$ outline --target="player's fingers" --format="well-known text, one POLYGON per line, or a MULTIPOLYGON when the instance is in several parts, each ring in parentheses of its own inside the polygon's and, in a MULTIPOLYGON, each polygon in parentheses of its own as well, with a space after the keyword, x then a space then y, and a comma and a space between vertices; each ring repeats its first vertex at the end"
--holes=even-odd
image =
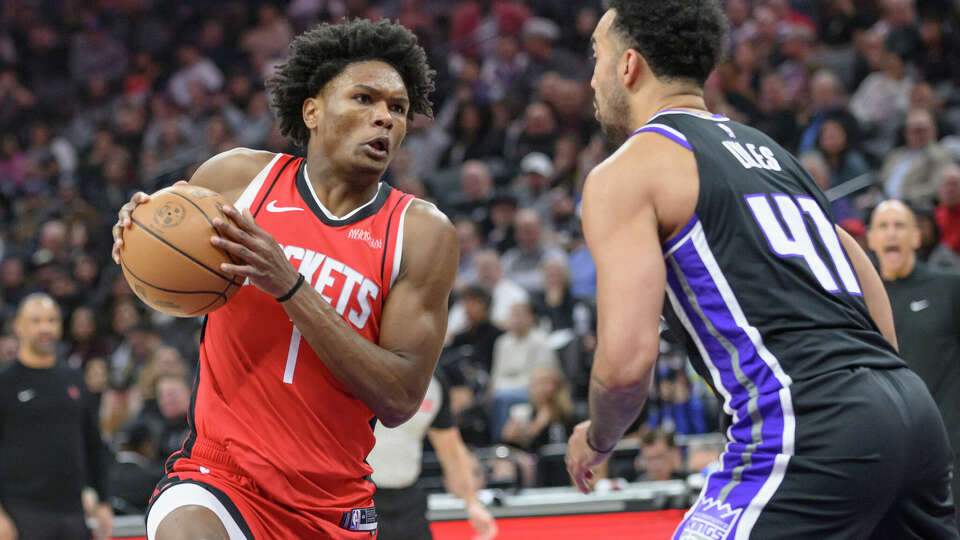
POLYGON ((231 241, 221 237, 213 236, 215 237, 211 237, 211 244, 218 248, 222 249, 248 263, 254 266, 256 266, 259 259, 253 251, 246 246, 236 242, 231 241))
POLYGON ((220 266, 220 270, 232 278, 240 277, 247 278, 254 278, 259 276, 257 269, 250 265, 237 265, 226 263, 222 263, 220 266))
POLYGON ((227 221, 216 217, 213 222, 215 227, 221 234, 224 237, 247 246, 253 246, 253 237, 247 232, 227 221))
POLYGON ((248 211, 244 212, 238 211, 233 205, 225 205, 223 208, 224 214, 233 219, 240 228, 246 232, 251 233, 255 232, 258 228, 252 217, 248 211))
POLYGON ((114 242, 112 249, 112 257, 115 263, 119 264, 120 262, 119 251, 122 245, 122 240, 118 240, 114 242))

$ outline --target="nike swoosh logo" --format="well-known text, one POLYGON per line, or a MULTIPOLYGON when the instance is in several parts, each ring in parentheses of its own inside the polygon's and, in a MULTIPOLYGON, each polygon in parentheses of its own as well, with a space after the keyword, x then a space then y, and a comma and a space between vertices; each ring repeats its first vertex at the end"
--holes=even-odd
POLYGON ((917 312, 921 311, 925 309, 930 305, 928 300, 924 299, 925 300, 915 301, 910 303, 910 308, 913 312, 917 312))
POLYGON ((19 392, 17 396, 19 401, 25 403, 31 400, 35 397, 36 393, 33 389, 27 389, 19 392))
POLYGON ((266 207, 266 210, 273 213, 279 213, 295 211, 303 211, 304 209, 300 207, 280 207, 276 205, 277 200, 271 200, 266 207))

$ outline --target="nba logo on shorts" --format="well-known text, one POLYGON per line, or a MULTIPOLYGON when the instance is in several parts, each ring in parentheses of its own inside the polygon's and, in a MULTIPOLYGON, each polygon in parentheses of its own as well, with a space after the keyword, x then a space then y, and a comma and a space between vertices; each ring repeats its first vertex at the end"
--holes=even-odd
POLYGON ((351 512, 351 523, 350 530, 359 530, 358 528, 360 523, 361 513, 360 509, 353 509, 351 512))
POLYGON ((684 525, 680 540, 723 540, 728 538, 733 531, 742 511, 742 508, 732 509, 729 504, 721 503, 711 498, 705 498, 695 507, 684 525))

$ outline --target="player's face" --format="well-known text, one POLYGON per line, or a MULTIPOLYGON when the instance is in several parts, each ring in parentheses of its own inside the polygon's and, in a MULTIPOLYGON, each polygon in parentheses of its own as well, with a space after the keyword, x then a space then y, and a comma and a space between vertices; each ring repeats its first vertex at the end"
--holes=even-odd
POLYGON ((875 253, 884 273, 894 272, 907 268, 915 259, 914 251, 920 247, 920 232, 915 219, 909 209, 899 203, 882 204, 873 214, 868 235, 868 244, 871 250, 875 253))
POLYGON ((62 324, 60 312, 56 305, 50 300, 46 298, 40 298, 29 302, 21 308, 20 312, 15 322, 15 332, 22 346, 36 354, 46 356, 54 353, 62 331, 62 324))
POLYGON ((617 68, 623 51, 615 36, 610 31, 616 12, 612 9, 607 11, 598 23, 592 38, 595 65, 591 85, 595 92, 595 115, 608 139, 615 143, 622 143, 630 133, 628 123, 630 115, 626 92, 617 76, 617 68))
POLYGON ((319 97, 321 103, 313 116, 308 117, 309 106, 305 106, 305 121, 311 130, 315 129, 324 155, 328 156, 338 168, 383 174, 405 136, 409 99, 402 77, 393 67, 383 61, 366 61, 349 65, 323 88, 319 97))

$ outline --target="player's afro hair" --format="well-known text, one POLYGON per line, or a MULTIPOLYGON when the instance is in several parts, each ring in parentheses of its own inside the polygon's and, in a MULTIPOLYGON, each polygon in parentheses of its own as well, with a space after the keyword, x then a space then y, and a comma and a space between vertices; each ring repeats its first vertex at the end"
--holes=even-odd
POLYGON ((302 105, 305 100, 316 96, 323 87, 351 64, 364 61, 379 60, 390 64, 400 75, 405 85, 410 101, 408 118, 417 113, 432 116, 432 106, 429 96, 434 89, 435 71, 429 67, 424 49, 418 45, 416 36, 403 26, 384 20, 374 22, 364 19, 344 20, 337 24, 325 23, 296 37, 291 43, 288 59, 278 66, 275 73, 267 82, 272 104, 276 111, 281 132, 299 146, 305 146, 309 137, 309 132, 302 119, 302 105))
POLYGON ((610 7, 617 12, 611 28, 624 39, 628 47, 636 49, 646 60, 657 77, 692 81, 702 86, 713 70, 722 59, 728 26, 726 17, 717 0, 610 0, 610 7))

